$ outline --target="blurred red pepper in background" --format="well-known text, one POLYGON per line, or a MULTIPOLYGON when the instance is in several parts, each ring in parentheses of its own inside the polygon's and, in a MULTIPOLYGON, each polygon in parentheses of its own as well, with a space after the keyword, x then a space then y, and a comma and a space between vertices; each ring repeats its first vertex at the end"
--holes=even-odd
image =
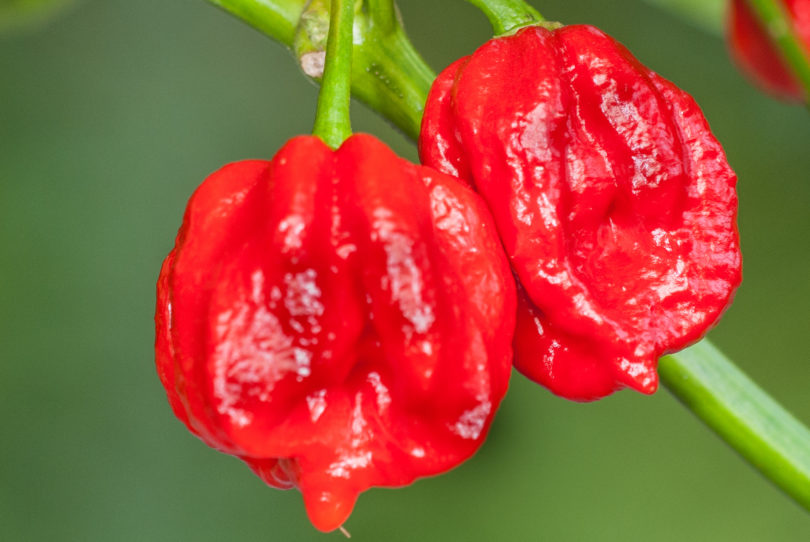
POLYGON ((657 390, 657 358, 699 340, 727 308, 741 279, 741 261, 736 223, 736 178, 693 98, 639 63, 622 45, 592 26, 529 26, 512 35, 495 38, 441 72, 429 95, 419 141, 422 163, 464 179, 484 197, 492 212, 519 284, 519 310, 515 344, 517 369, 555 393, 576 400, 594 400, 627 386, 648 394, 657 390))
MULTIPOLYGON (((805 98, 802 87, 783 59, 776 45, 745 0, 733 0, 730 7, 727 34, 730 50, 740 66, 751 79, 766 91, 785 100, 802 102, 805 98)), ((806 50, 810 51, 810 0, 780 0, 798 36, 806 50)))
POLYGON ((511 368, 515 305, 514 283, 489 213, 479 197, 447 175, 404 161, 372 136, 353 135, 335 152, 314 136, 300 136, 289 141, 272 160, 233 163, 210 176, 192 196, 173 251, 166 258, 158 282, 156 365, 176 415, 208 445, 243 459, 270 485, 281 488, 299 487, 314 526, 326 531, 339 527, 350 513, 359 492, 373 486, 399 486, 450 469, 472 455, 482 443, 507 386, 511 368))

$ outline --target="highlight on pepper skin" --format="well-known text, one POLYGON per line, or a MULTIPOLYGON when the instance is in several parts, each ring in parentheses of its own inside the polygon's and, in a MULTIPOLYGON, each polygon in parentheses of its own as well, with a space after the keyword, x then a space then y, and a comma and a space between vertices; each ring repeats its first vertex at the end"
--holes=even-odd
POLYGON ((702 114, 690 96, 639 63, 624 47, 593 26, 575 25, 552 30, 539 26, 526 27, 513 35, 492 39, 471 55, 455 62, 439 75, 429 94, 419 142, 422 163, 461 178, 483 196, 492 212, 520 288, 515 344, 516 368, 563 398, 585 401, 598 399, 626 386, 648 394, 657 390, 657 358, 700 340, 728 306, 741 279, 741 259, 736 222, 736 178, 702 114))
POLYGON ((191 197, 174 249, 165 260, 159 279, 156 318, 157 369, 175 413, 195 435, 214 448, 242 458, 269 486, 300 489, 312 524, 323 532, 339 528, 350 514, 359 493, 372 486, 394 487, 449 470, 474 454, 483 441, 510 379, 516 298, 514 282, 487 209, 475 193, 442 173, 404 161, 371 135, 353 135, 335 152, 314 136, 292 138, 271 160, 233 163, 210 176, 191 197))

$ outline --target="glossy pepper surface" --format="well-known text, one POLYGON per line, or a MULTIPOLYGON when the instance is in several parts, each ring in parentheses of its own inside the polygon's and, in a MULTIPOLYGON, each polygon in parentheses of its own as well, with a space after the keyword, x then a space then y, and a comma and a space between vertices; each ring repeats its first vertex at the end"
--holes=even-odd
POLYGON ((648 394, 657 390, 657 358, 698 340, 721 315, 742 277, 736 220, 736 178, 693 98, 641 65, 622 45, 592 26, 570 26, 552 30, 535 26, 489 41, 470 56, 457 61, 440 74, 429 94, 420 140, 422 163, 467 180, 488 202, 519 285, 519 305, 515 345, 517 369, 555 393, 575 400, 594 400, 627 386, 648 394))
POLYGON ((339 527, 349 515, 359 493, 371 486, 402 486, 418 477, 440 473, 468 458, 481 444, 506 389, 511 368, 515 305, 514 283, 489 214, 480 198, 448 175, 404 161, 372 136, 353 135, 335 152, 314 136, 292 138, 272 160, 233 163, 210 176, 191 197, 175 246, 163 264, 158 284, 156 365, 174 411, 195 435, 216 449, 242 458, 266 483, 279 488, 299 487, 313 525, 326 531, 339 527))
MULTIPOLYGON (((738 63, 754 82, 770 93, 785 100, 804 101, 804 94, 800 84, 782 58, 777 46, 745 0, 733 0, 730 7, 727 34, 730 49, 738 63)), ((810 0, 776 0, 781 2, 791 23, 806 51, 810 51, 810 0)))

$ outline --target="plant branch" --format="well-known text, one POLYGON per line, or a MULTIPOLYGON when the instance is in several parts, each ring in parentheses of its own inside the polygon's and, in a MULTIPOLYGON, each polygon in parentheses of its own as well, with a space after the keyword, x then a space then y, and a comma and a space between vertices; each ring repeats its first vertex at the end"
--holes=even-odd
MULTIPOLYGON (((418 137, 422 113, 429 89, 435 75, 410 42, 398 21, 392 0, 369 0, 359 5, 364 9, 355 12, 355 43, 352 67, 352 95, 388 119, 408 136, 414 139, 418 137)), ((318 83, 322 74, 329 15, 327 2, 315 0, 308 6, 307 0, 208 0, 294 51, 299 64, 307 76, 318 83)))
POLYGON ((663 357, 659 364, 659 374, 662 384, 690 410, 763 474, 806 509, 810 511, 810 431, 745 375, 708 341, 704 341, 676 354, 663 357))
POLYGON ((291 48, 294 39, 297 26, 303 12, 307 4, 307 0, 207 0, 211 3, 219 7, 240 19, 247 22, 266 35, 291 48))

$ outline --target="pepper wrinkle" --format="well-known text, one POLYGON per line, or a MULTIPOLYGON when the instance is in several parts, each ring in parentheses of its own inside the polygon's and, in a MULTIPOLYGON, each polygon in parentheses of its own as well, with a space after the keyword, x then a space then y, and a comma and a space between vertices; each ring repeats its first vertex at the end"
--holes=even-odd
POLYGON ((741 279, 741 260, 736 222, 736 178, 700 111, 690 96, 642 65, 626 48, 593 26, 575 25, 550 30, 537 25, 487 42, 473 54, 453 63, 439 75, 429 94, 419 142, 422 163, 458 177, 481 194, 490 209, 519 286, 514 365, 522 372, 560 396, 583 401, 598 399, 627 386, 648 394, 657 390, 657 359, 699 340, 726 310, 741 279))
POLYGON ((175 246, 163 264, 158 282, 156 358, 158 372, 175 413, 195 435, 214 448, 239 457, 271 487, 300 489, 312 524, 325 532, 339 528, 349 516, 359 493, 373 486, 395 487, 448 470, 470 457, 481 445, 509 383, 516 308, 515 283, 488 210, 478 195, 455 179, 437 171, 405 161, 373 137, 361 134, 352 136, 335 152, 315 137, 303 136, 290 140, 271 161, 246 161, 228 165, 205 180, 190 199, 175 246))

